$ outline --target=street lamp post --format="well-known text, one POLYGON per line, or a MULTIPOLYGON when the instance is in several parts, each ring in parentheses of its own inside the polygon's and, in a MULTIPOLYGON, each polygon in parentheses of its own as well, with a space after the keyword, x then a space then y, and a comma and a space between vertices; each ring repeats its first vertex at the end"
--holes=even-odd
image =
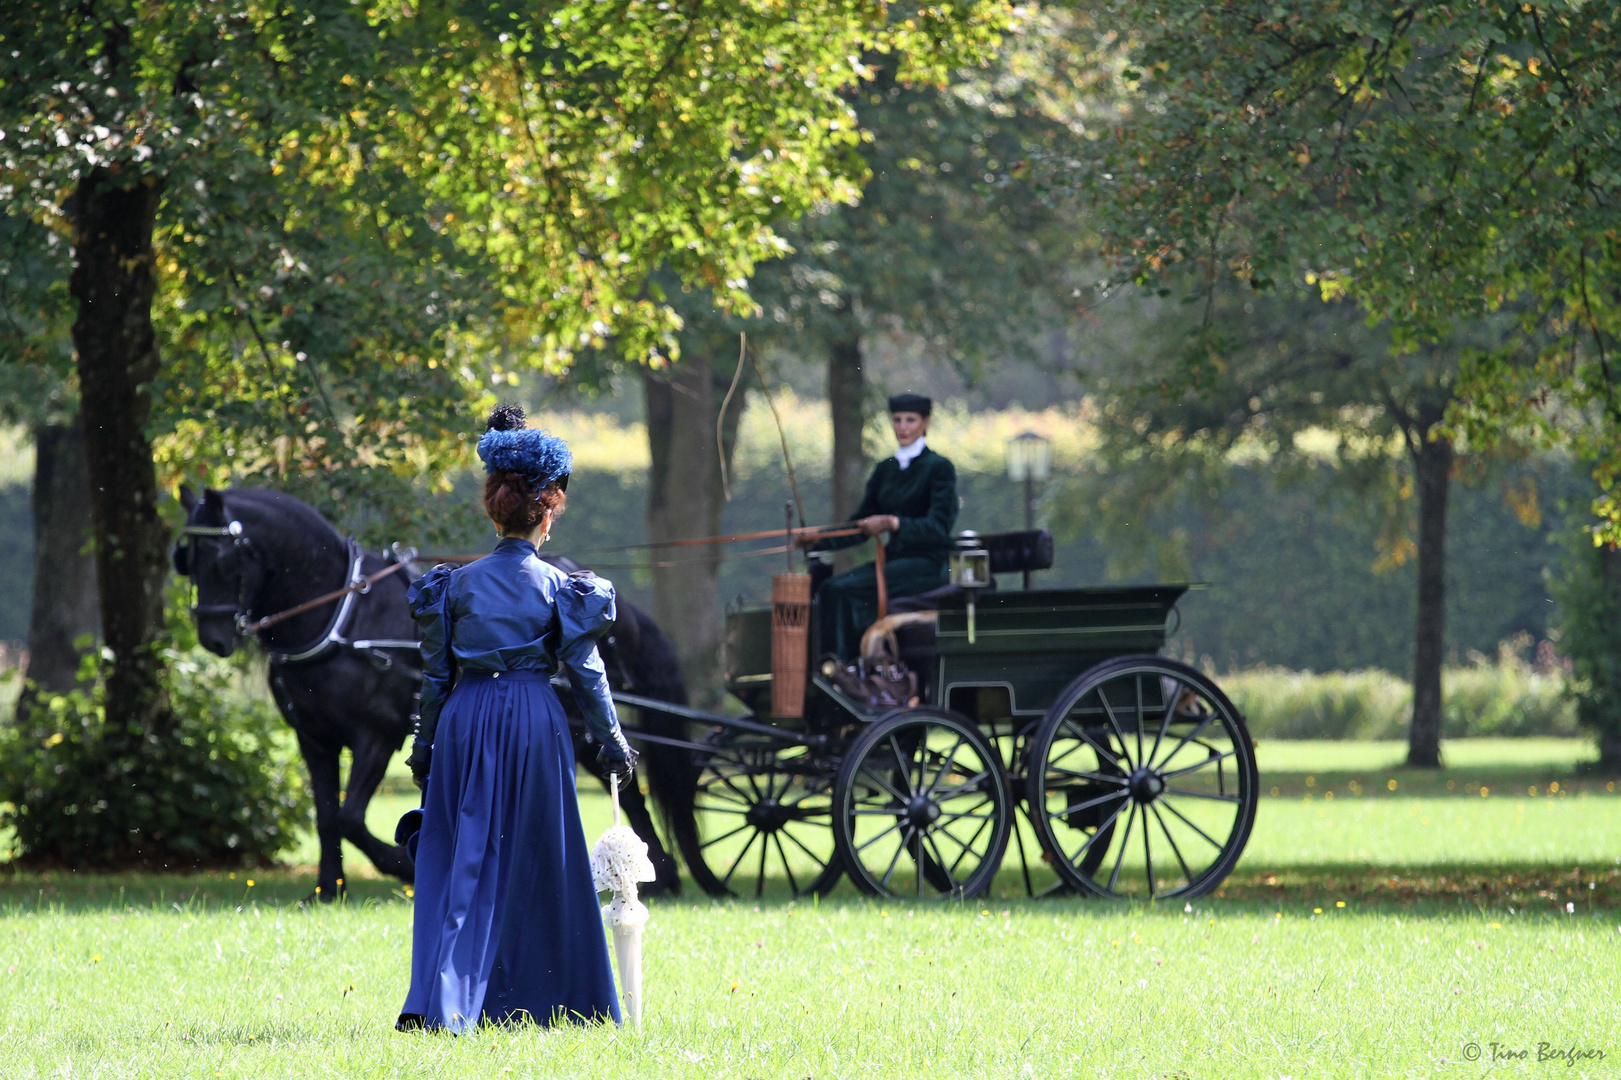
MULTIPOLYGON (((1025 523, 1027 531, 1034 529, 1035 484, 1046 482, 1050 474, 1050 441, 1041 435, 1027 431, 1008 441, 1007 449, 1007 474, 1010 481, 1023 483, 1025 498, 1025 523)), ((1023 587, 1030 590, 1030 571, 1023 572, 1023 587)))

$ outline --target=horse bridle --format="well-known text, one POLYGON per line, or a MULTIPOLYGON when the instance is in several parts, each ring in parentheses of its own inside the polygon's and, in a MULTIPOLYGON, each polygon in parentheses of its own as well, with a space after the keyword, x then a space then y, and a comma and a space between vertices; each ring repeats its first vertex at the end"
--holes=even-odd
MULTIPOLYGON (((227 615, 232 616, 234 627, 239 637, 250 636, 247 627, 248 617, 246 592, 247 584, 246 575, 239 575, 238 586, 238 599, 236 604, 192 605, 191 612, 194 618, 227 615)), ((230 538, 234 548, 252 550, 241 521, 233 519, 223 526, 211 526, 187 524, 182 527, 181 535, 189 537, 230 538)), ((188 561, 188 576, 195 567, 190 566, 188 561)))
MULTIPOLYGON (((239 637, 255 637, 275 623, 296 613, 337 600, 338 606, 325 631, 305 648, 285 651, 266 648, 274 664, 295 664, 317 659, 335 647, 349 647, 357 650, 420 649, 420 643, 414 639, 368 639, 349 641, 343 635, 357 596, 367 595, 375 581, 410 564, 416 553, 414 549, 402 550, 398 544, 392 545, 396 562, 384 571, 369 577, 362 576, 364 552, 353 538, 344 536, 349 562, 345 585, 339 592, 256 620, 248 609, 247 574, 238 576, 238 596, 236 604, 193 605, 193 618, 229 615, 239 637)), ((183 536, 220 539, 229 538, 238 550, 255 551, 241 521, 233 519, 222 526, 187 524, 180 529, 183 536)))

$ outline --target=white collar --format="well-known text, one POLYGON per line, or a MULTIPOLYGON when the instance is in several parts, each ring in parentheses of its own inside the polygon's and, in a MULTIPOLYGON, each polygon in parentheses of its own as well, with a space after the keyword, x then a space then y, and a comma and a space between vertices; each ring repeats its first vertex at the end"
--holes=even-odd
POLYGON ((925 449, 925 438, 920 436, 911 445, 899 447, 894 456, 898 463, 901 470, 906 470, 912 461, 920 455, 925 449))

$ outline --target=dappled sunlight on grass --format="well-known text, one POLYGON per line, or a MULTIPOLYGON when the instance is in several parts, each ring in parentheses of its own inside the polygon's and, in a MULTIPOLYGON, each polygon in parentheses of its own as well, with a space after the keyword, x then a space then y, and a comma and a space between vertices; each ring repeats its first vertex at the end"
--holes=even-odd
MULTIPOLYGON (((1533 1047, 1544 1040, 1621 1052, 1621 912, 1621 796, 1447 793, 1446 776, 1562 776, 1572 781, 1572 747, 1452 747, 1439 794, 1421 793, 1384 744, 1336 746, 1370 788, 1359 797, 1300 748, 1262 744, 1263 785, 1298 774, 1303 794, 1263 798, 1250 851, 1217 895, 1136 907, 1059 895, 1028 901, 1014 843, 990 896, 958 903, 871 902, 843 883, 828 900, 795 899, 775 880, 762 900, 656 899, 646 941, 648 1017, 644 1031, 490 1029, 460 1039, 398 1035, 390 1029, 408 980, 412 905, 406 888, 376 875, 352 849, 345 904, 299 906, 314 887, 313 869, 177 875, 0 874, 0 1006, 10 1020, 0 1050, 0 1076, 195 1077, 626 1077, 1427 1076, 1459 1062, 1468 1043, 1533 1047)), ((390 791, 371 806, 372 829, 383 834, 416 795, 391 776, 390 791)), ((590 837, 607 825, 607 799, 582 777, 581 811, 590 837)), ((1027 827, 1020 828, 1037 890, 1053 882, 1027 827)))
POLYGON ((1613 994, 1621 937, 1610 919, 1549 914, 1368 912, 1351 895, 1345 908, 1326 898, 1311 907, 1208 899, 1147 909, 1065 900, 923 905, 846 900, 818 903, 656 903, 647 941, 648 1020, 644 1031, 496 1029, 459 1039, 397 1035, 389 1029, 405 988, 411 907, 402 901, 308 909, 133 905, 93 914, 0 915, 0 959, 13 975, 0 988, 10 1022, 0 1056, 3 1075, 93 1075, 108 1077, 521 1076, 874 1076, 1275 1075, 1280 1063, 1300 1075, 1428 1075, 1442 1057, 1455 1062, 1467 1041, 1577 1036, 1603 1047, 1619 1042, 1613 994))

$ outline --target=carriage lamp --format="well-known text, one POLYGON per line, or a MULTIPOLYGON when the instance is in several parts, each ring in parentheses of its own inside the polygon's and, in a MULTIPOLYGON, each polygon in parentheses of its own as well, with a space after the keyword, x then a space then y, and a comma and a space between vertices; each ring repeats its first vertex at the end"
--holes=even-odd
MULTIPOLYGON (((1051 453, 1050 440, 1036 433, 1027 431, 1008 441, 1006 455, 1007 473, 1009 480, 1024 485, 1026 531, 1034 529, 1035 484, 1046 482, 1050 475, 1051 453)), ((1030 571, 1023 572, 1023 588, 1030 589, 1030 571)))
MULTIPOLYGON (((967 598, 967 633, 969 645, 976 643, 976 601, 978 590, 991 584, 990 559, 989 552, 976 546, 954 550, 949 556, 950 580, 952 585, 964 591, 967 598)), ((977 543, 977 536, 968 532, 963 539, 972 544, 977 543)))

